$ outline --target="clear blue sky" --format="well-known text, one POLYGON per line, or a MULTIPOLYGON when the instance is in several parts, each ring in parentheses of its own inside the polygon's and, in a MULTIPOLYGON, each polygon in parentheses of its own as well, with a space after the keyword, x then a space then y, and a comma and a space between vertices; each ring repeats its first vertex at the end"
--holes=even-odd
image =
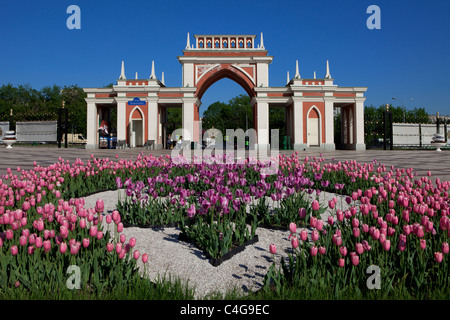
MULTIPOLYGON (((2 1, 0 13, 0 84, 29 84, 36 89, 55 84, 62 86, 76 84, 82 87, 100 87, 117 80, 120 74, 121 60, 125 61, 126 76, 133 79, 137 71, 140 78, 150 77, 151 61, 155 61, 156 74, 159 78, 164 70, 166 86, 181 86, 181 66, 177 59, 186 45, 186 33, 195 34, 257 34, 257 44, 263 31, 265 48, 274 59, 269 68, 269 85, 274 86, 285 86, 287 69, 292 77, 295 73, 295 60, 299 60, 300 73, 303 78, 312 77, 315 69, 319 78, 325 75, 326 59, 330 61, 331 75, 339 86, 368 86, 366 105, 378 106, 387 103, 401 104, 392 100, 393 95, 403 101, 407 108, 424 107, 430 113, 450 114, 450 1, 363 0, 281 1, 265 0, 181 1, 175 0, 153 1, 82 1, 78 0, 38 1, 2 1), (70 30, 66 27, 67 7, 73 3, 81 8, 81 30, 70 30), (381 30, 369 30, 366 26, 368 5, 377 4, 381 10, 381 30)), ((204 95, 202 109, 216 100, 225 101, 245 91, 232 81, 224 79, 213 85, 204 95)))

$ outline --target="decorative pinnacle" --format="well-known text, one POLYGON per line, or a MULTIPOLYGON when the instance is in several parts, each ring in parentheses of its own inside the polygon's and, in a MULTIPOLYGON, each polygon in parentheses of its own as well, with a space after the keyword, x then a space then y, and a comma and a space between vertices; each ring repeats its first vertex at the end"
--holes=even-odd
POLYGON ((265 49, 264 45, 263 34, 261 31, 261 38, 260 45, 260 49, 265 49))
POLYGON ((300 79, 301 78, 299 73, 298 60, 296 60, 296 72, 295 77, 296 79, 300 79))
POLYGON ((119 78, 121 80, 126 80, 124 65, 124 61, 122 61, 121 72, 121 74, 119 78))
POLYGON ((152 67, 151 72, 150 79, 156 79, 155 72, 154 62, 152 59, 152 67))
POLYGON ((186 50, 192 49, 191 48, 190 43, 190 39, 189 32, 187 34, 187 41, 186 50))
POLYGON ((325 78, 327 79, 331 79, 331 77, 329 65, 329 61, 327 60, 326 70, 326 74, 325 78))

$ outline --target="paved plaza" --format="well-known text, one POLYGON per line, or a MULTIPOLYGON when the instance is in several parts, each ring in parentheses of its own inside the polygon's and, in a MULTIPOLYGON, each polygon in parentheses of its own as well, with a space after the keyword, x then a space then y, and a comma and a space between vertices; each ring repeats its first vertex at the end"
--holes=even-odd
MULTIPOLYGON (((347 150, 325 151, 299 151, 298 155, 302 158, 306 156, 319 156, 322 154, 326 162, 335 161, 355 160, 359 162, 370 162, 375 159, 380 163, 398 168, 412 168, 421 176, 427 175, 427 171, 431 171, 431 178, 435 179, 438 177, 442 180, 450 180, 450 151, 446 150, 439 152, 432 150, 369 150, 361 151, 347 150)), ((12 149, 8 149, 4 146, 0 146, 0 175, 6 172, 7 168, 15 169, 19 166, 23 169, 28 170, 33 168, 33 162, 36 161, 37 165, 43 166, 47 166, 57 162, 59 157, 68 160, 72 163, 78 158, 84 161, 90 159, 92 153, 96 158, 104 158, 108 157, 114 159, 117 154, 119 158, 128 159, 132 156, 134 160, 141 153, 148 155, 152 154, 156 156, 171 154, 171 150, 147 150, 143 148, 135 148, 122 150, 110 149, 97 149, 89 150, 73 147, 68 148, 44 147, 28 147, 16 145, 12 149)), ((279 151, 279 153, 289 155, 295 151, 279 151)))

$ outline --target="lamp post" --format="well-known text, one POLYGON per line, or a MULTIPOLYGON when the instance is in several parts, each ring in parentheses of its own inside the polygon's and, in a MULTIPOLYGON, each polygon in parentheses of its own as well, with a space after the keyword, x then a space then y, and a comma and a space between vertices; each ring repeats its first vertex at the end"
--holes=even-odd
MULTIPOLYGON (((404 113, 403 117, 403 121, 405 124, 406 120, 406 109, 404 103, 400 100, 395 97, 392 97, 393 100, 397 100, 401 102, 402 104, 404 113)), ((409 99, 412 101, 415 99, 411 98, 409 99)))

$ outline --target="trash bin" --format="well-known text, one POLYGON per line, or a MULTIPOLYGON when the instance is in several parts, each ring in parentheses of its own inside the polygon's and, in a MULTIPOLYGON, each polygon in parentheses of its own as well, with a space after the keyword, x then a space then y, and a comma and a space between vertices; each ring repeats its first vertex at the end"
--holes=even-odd
POLYGON ((285 135, 281 137, 281 150, 287 150, 287 135, 286 137, 285 135))
POLYGON ((147 140, 146 148, 147 150, 150 149, 154 150, 155 148, 155 140, 147 140))

